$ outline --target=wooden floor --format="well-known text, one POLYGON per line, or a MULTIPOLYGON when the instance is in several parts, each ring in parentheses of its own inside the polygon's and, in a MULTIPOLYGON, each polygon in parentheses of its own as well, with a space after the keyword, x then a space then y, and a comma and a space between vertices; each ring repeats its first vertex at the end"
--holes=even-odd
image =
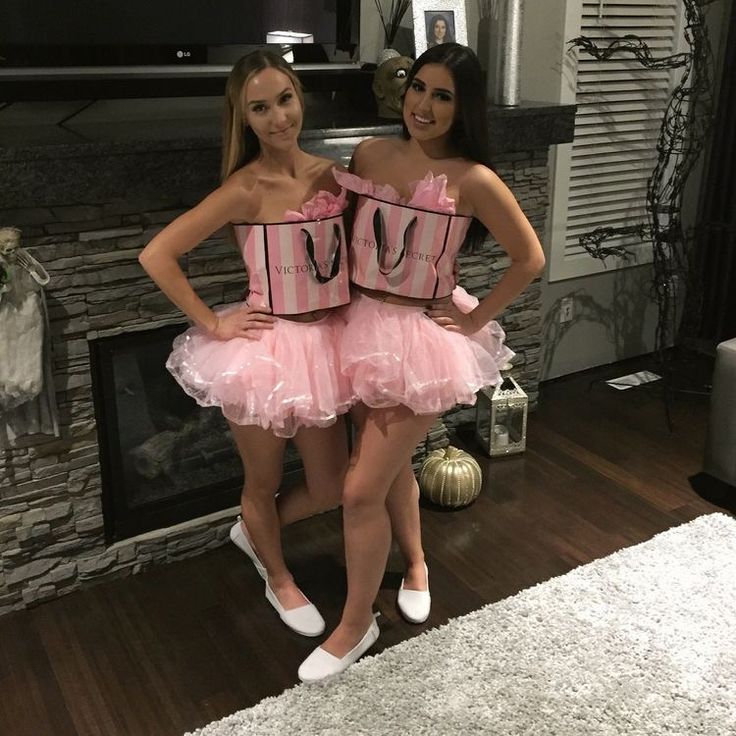
MULTIPOLYGON (((423 508, 422 517, 433 598, 432 616, 425 626, 405 624, 394 606, 401 575, 400 560, 393 555, 377 605, 382 614, 377 652, 458 616, 694 518, 720 509, 693 493, 687 478, 701 470, 709 397, 698 393, 711 368, 700 359, 686 356, 678 361, 676 378, 688 392, 674 394, 670 403, 674 431, 668 432, 660 386, 616 392, 601 381, 648 366, 644 360, 632 361, 544 384, 538 411, 530 417, 527 452, 514 458, 483 462, 485 490, 472 506, 455 512, 423 508)), ((136 577, 104 584, 0 619, 0 733, 4 736, 114 736, 176 736, 296 685, 297 666, 317 643, 286 630, 264 599, 262 582, 244 555, 231 545, 199 557, 153 570, 136 577)), ((333 513, 298 524, 285 532, 285 548, 296 579, 321 610, 331 628, 338 619, 345 588, 339 513, 333 513)))

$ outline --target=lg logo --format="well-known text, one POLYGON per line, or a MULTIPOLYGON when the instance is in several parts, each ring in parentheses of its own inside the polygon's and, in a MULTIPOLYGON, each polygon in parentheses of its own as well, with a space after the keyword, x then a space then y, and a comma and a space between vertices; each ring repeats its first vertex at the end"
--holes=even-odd
POLYGON ((178 50, 176 53, 177 58, 181 59, 183 58, 187 58, 191 57, 191 52, 189 51, 178 50))

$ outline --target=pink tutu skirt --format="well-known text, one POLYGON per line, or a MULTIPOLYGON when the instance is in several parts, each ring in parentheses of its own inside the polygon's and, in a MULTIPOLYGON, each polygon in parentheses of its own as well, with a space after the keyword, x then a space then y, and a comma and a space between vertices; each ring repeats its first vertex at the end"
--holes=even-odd
MULTIPOLYGON (((343 314, 346 321, 339 343, 339 358, 344 375, 350 380, 353 392, 360 401, 375 409, 404 404, 416 414, 439 414, 458 404, 474 405, 478 389, 500 382, 499 369, 515 355, 504 343, 505 333, 495 320, 470 337, 448 331, 430 319, 421 307, 397 305, 379 301, 355 292, 343 314)), ((459 286, 452 293, 452 300, 462 312, 470 312, 479 301, 459 286)))
MULTIPOLYGON (((320 321, 303 323, 277 318, 273 328, 260 331, 258 339, 238 338, 223 341, 212 338, 195 326, 174 339, 173 348, 166 365, 183 390, 202 406, 219 406, 226 418, 239 425, 257 425, 281 437, 293 437, 300 427, 328 427, 355 402, 349 382, 341 373, 336 347, 338 317, 333 312, 320 321)), ((222 311, 228 311, 238 307, 231 306, 222 311)))

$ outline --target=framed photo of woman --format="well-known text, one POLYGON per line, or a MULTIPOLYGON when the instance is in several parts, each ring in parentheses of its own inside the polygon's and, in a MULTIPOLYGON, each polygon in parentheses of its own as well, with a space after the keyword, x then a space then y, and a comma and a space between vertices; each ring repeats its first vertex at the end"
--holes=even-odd
POLYGON ((412 4, 413 12, 415 47, 416 57, 429 48, 443 43, 454 42, 467 44, 467 31, 464 0, 414 0, 412 4))

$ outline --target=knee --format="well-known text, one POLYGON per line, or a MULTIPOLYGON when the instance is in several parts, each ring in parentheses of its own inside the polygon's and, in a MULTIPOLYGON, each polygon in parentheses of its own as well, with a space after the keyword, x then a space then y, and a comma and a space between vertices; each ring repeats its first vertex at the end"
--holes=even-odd
POLYGON ((384 499, 377 493, 377 489, 348 476, 342 496, 342 503, 345 514, 354 515, 368 513, 385 505, 384 499))
POLYGON ((244 501, 255 503, 264 502, 273 502, 280 486, 280 478, 269 478, 261 477, 259 478, 246 478, 242 493, 242 497, 244 501))

